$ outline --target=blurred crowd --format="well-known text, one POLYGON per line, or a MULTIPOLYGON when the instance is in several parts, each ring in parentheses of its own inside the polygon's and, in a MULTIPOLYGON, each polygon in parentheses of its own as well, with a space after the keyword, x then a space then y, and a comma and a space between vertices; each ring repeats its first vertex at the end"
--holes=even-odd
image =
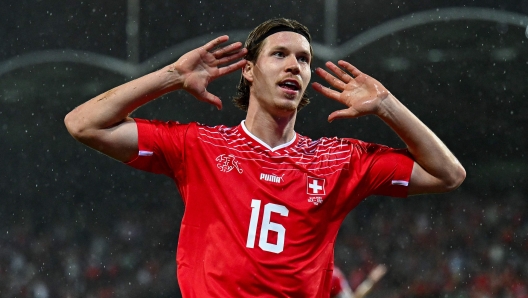
POLYGON ((105 224, 79 224, 58 220, 42 228, 32 223, 10 227, 9 231, 0 237, 0 297, 65 298, 160 297, 180 297, 175 275, 175 251, 178 234, 177 225, 179 220, 161 209, 150 211, 146 217, 144 211, 127 211, 123 214, 116 210, 115 217, 106 220, 105 224))
POLYGON ((352 216, 348 217, 341 230, 336 245, 336 264, 347 271, 352 288, 359 284, 376 264, 386 264, 389 270, 369 297, 448 297, 489 298, 493 297, 516 298, 528 298, 528 198, 521 194, 513 194, 483 198, 457 192, 452 194, 427 197, 420 196, 403 200, 370 198, 357 208, 352 216))
MULTIPOLYGON (((453 194, 403 199, 372 197, 360 204, 346 219, 336 241, 335 262, 344 272, 353 288, 363 281, 370 270, 378 264, 385 264, 389 270, 368 296, 373 297, 463 297, 474 298, 495 297, 528 298, 528 200, 523 194, 507 194, 502 197, 482 198, 457 191, 453 194)), ((176 211, 165 208, 121 212, 116 209, 103 223, 95 224, 72 222, 58 219, 41 226, 30 220, 2 228, 0 239, 0 297, 15 297, 50 298, 54 297, 75 298, 79 297, 98 298, 129 297, 180 297, 175 275, 175 255, 180 217, 174 215, 176 211)))

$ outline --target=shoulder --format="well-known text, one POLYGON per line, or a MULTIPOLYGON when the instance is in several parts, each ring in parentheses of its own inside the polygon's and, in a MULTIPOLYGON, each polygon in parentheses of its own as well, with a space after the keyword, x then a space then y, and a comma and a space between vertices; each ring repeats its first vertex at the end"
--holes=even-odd
POLYGON ((177 121, 169 120, 171 121, 166 121, 155 119, 151 119, 133 118, 137 125, 140 126, 149 127, 159 129, 173 129, 185 127, 190 125, 191 124, 181 123, 177 121))
POLYGON ((228 134, 237 127, 229 127, 225 125, 218 125, 212 126, 196 122, 183 123, 178 121, 171 120, 167 121, 154 119, 148 119, 134 118, 135 122, 139 125, 144 126, 149 126, 153 128, 159 129, 172 130, 185 130, 189 129, 203 132, 222 133, 228 134))
POLYGON ((326 150, 342 150, 346 148, 350 148, 358 146, 361 147, 365 146, 366 143, 356 139, 350 138, 327 137, 323 137, 316 139, 312 139, 308 137, 304 136, 298 134, 299 141, 298 141, 297 145, 299 148, 303 148, 308 151, 325 149, 326 150))
POLYGON ((229 144, 238 140, 242 138, 239 131, 238 127, 231 127, 224 125, 215 125, 213 126, 196 122, 189 123, 189 129, 187 135, 188 137, 196 139, 198 142, 202 142, 214 144, 229 144))
POLYGON ((394 148, 381 144, 364 141, 352 138, 324 137, 313 139, 298 134, 299 141, 297 142, 296 149, 305 154, 313 154, 318 155, 331 153, 335 154, 339 153, 343 154, 347 153, 356 156, 375 156, 389 154, 395 152, 397 153, 408 154, 407 148, 394 148))
POLYGON ((237 130, 238 126, 231 127, 226 125, 221 124, 217 125, 210 125, 204 124, 197 122, 192 122, 188 124, 191 125, 201 130, 222 133, 228 133, 226 134, 232 133, 232 132, 237 130))
POLYGON ((227 138, 231 137, 229 136, 239 135, 239 131, 238 127, 232 127, 224 125, 215 125, 213 126, 196 122, 193 122, 189 124, 190 128, 196 130, 197 134, 200 135, 210 135, 221 136, 227 138))
POLYGON ((321 138, 321 144, 325 144, 327 146, 341 147, 348 146, 358 153, 382 153, 388 151, 399 150, 401 149, 390 147, 386 145, 370 142, 365 141, 352 138, 340 138, 335 137, 331 138, 321 138))

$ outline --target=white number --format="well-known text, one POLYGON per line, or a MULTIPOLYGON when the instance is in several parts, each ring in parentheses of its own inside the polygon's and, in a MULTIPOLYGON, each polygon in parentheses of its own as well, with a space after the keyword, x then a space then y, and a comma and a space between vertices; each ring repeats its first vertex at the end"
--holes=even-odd
POLYGON ((256 232, 260 210, 261 201, 259 200, 252 200, 251 206, 252 210, 251 215, 249 228, 247 242, 246 246, 249 248, 254 248, 254 244, 256 235, 256 232))
MULTIPOLYGON (((285 232, 285 228, 281 225, 270 221, 271 214, 272 212, 280 214, 282 216, 288 216, 289 211, 288 211, 287 207, 271 203, 269 203, 264 206, 264 210, 259 240, 259 247, 264 250, 269 252, 278 253, 282 252, 284 248, 285 232), (278 235, 276 244, 267 242, 269 231, 275 231, 278 235)), ((249 248, 254 248, 256 233, 260 211, 261 201, 253 199, 251 203, 251 207, 252 209, 248 234, 246 246, 249 248)))

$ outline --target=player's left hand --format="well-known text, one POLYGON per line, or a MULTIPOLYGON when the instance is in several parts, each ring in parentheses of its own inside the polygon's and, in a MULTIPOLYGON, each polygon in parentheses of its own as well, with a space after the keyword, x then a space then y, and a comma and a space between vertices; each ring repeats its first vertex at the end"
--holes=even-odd
POLYGON ((318 92, 347 106, 348 108, 332 112, 328 118, 329 123, 338 118, 354 118, 369 114, 377 114, 381 103, 388 97, 390 93, 380 82, 366 74, 363 73, 357 68, 346 61, 340 60, 338 66, 331 62, 325 64, 328 69, 334 73, 334 75, 320 68, 316 68, 316 73, 337 90, 333 90, 318 83, 312 83, 312 87, 318 92))
POLYGON ((174 63, 168 67, 168 71, 174 73, 177 78, 172 81, 181 83, 176 88, 182 88, 199 100, 215 105, 218 109, 222 109, 222 102, 219 97, 207 91, 207 87, 210 82, 220 77, 233 72, 243 67, 246 62, 243 58, 247 51, 243 46, 241 42, 236 42, 226 46, 221 45, 229 40, 229 36, 225 35, 214 39, 202 46, 184 54, 174 63))

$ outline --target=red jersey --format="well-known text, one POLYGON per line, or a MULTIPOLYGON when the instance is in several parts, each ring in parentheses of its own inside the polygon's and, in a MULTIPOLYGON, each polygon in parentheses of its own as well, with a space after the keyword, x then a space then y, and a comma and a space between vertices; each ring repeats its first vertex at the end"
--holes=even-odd
POLYGON ((332 277, 334 241, 344 216, 367 196, 375 194, 405 197, 413 163, 406 150, 399 150, 353 139, 323 138, 315 140, 296 134, 292 141, 272 149, 248 131, 243 123, 235 127, 218 126, 210 127, 194 123, 186 124, 135 119, 138 127, 138 156, 127 164, 136 168, 169 176, 175 181, 185 205, 177 251, 177 275, 183 297, 329 297, 332 277))

